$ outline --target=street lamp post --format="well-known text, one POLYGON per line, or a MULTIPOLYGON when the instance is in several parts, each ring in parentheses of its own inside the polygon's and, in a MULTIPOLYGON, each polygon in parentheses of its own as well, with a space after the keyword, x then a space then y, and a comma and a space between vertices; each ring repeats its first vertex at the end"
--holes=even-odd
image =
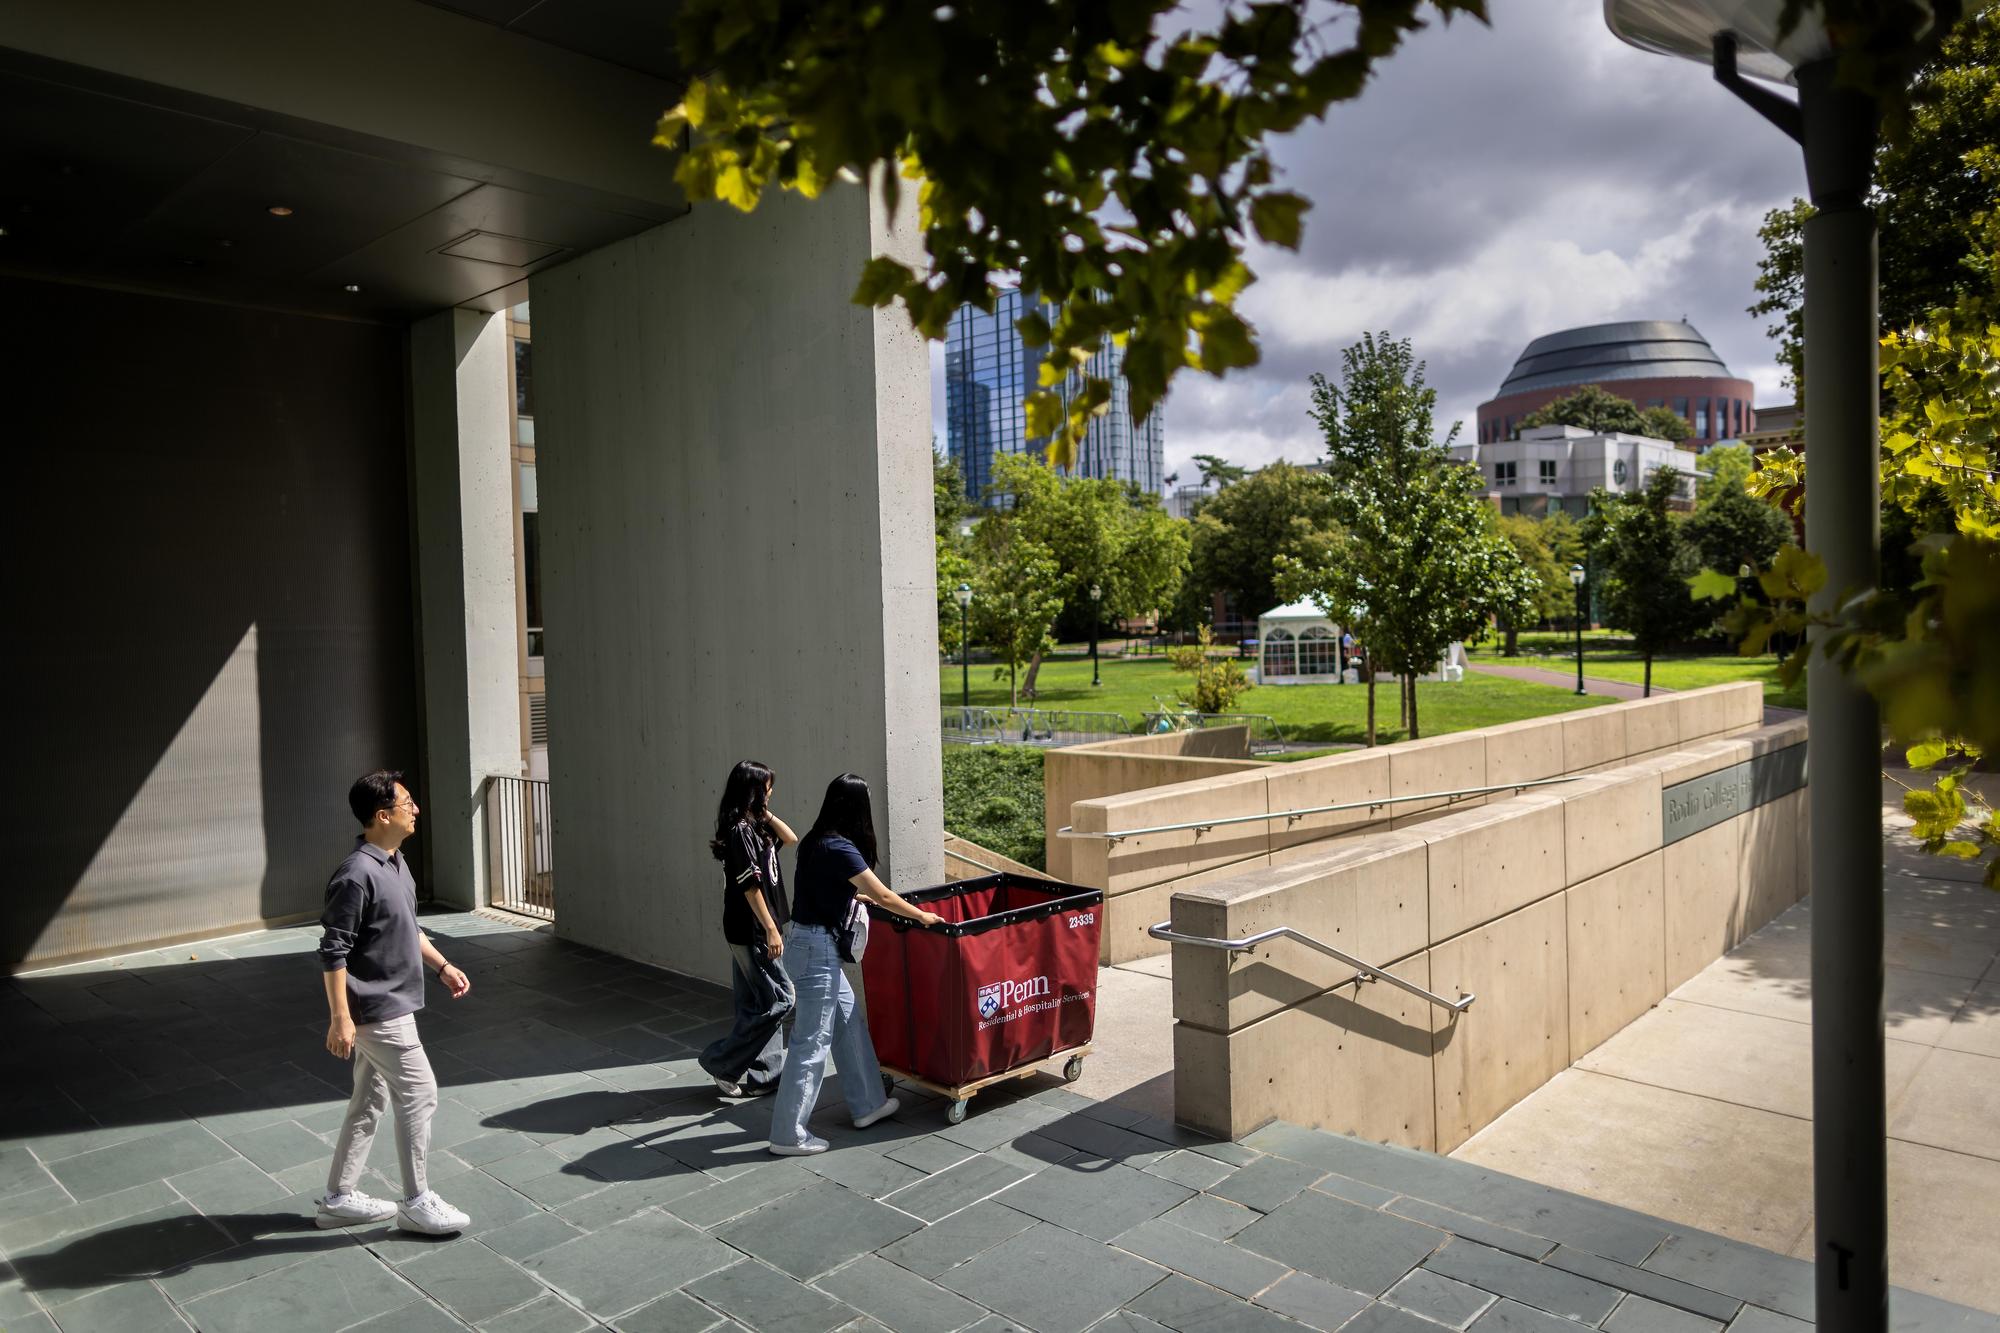
MULTIPOLYGON (((1716 80, 1802 146, 1813 216, 1804 227, 1804 331, 1808 546, 1826 565, 1825 585, 1808 603, 1816 618, 1833 614, 1845 599, 1875 587, 1879 566, 1878 423, 1878 276, 1875 214, 1868 200, 1879 127, 1879 109, 1869 92, 1837 80, 1838 48, 1815 5, 1804 6, 1786 30, 1787 0, 1605 0, 1606 23, 1620 38, 1645 49, 1711 62, 1716 80), (1745 76, 1794 83, 1800 96, 1794 103, 1745 76)), ((1871 696, 1821 652, 1808 660, 1810 804, 1812 1034, 1816 1319, 1834 1333, 1878 1333, 1888 1327, 1884 983, 1879 711, 1871 696)), ((1911 7, 1913 25, 1900 46, 1872 52, 1914 66, 1960 15, 1960 0, 1933 0, 1911 7)))
POLYGON ((1089 587, 1088 593, 1091 604, 1091 657, 1093 669, 1092 686, 1096 687, 1100 686, 1098 658, 1098 616, 1102 590, 1100 584, 1094 583, 1089 587))
POLYGON ((969 711, 969 636, 967 630, 970 603, 974 594, 968 583, 962 582, 953 593, 961 611, 961 650, 962 684, 961 703, 962 711, 969 711))
POLYGON ((1575 650, 1577 673, 1576 695, 1585 695, 1583 651, 1583 628, 1587 613, 1587 596, 1585 590, 1586 572, 1582 564, 1573 564, 1569 571, 1569 578, 1575 591, 1575 650))

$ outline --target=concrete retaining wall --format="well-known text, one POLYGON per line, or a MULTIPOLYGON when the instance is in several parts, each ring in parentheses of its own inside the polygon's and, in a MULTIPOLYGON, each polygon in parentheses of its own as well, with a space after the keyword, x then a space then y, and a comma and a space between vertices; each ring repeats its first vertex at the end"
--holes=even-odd
POLYGON ((1143 736, 1047 750, 1043 763, 1047 833, 1045 862, 1052 877, 1068 881, 1072 841, 1057 836, 1057 830, 1069 823, 1075 802, 1185 782, 1202 780, 1222 774, 1271 767, 1267 762, 1249 759, 1249 728, 1245 725, 1143 736))
POLYGON ((1147 927, 1167 918, 1170 898, 1218 877, 1324 855, 1329 839, 1425 823, 1445 813, 1507 799, 1507 795, 1415 801, 1290 818, 1282 811, 1519 782, 1610 768, 1665 754, 1697 741, 1754 728, 1763 717, 1761 684, 1742 682, 1286 764, 1247 764, 1234 771, 1108 795, 1071 798, 1068 823, 1083 834, 1276 812, 1271 820, 1127 837, 1118 841, 1092 837, 1055 838, 1057 799, 1050 786, 1050 867, 1061 879, 1106 890, 1103 962, 1116 963, 1161 952, 1164 947, 1146 934, 1147 927), (1058 846, 1063 847, 1065 873, 1055 872, 1058 846))
MULTIPOLYGON (((1806 890, 1805 722, 1801 719, 1686 746, 1584 778, 1353 839, 1288 863, 1232 872, 1171 894, 1176 931, 1228 939, 1285 924, 1445 996, 1476 995, 1472 1007, 1456 1015, 1286 939, 1240 954, 1173 945, 1177 1118, 1234 1139, 1275 1118, 1447 1153, 1803 895, 1806 890)), ((1581 735, 1596 757, 1610 741, 1581 735)))

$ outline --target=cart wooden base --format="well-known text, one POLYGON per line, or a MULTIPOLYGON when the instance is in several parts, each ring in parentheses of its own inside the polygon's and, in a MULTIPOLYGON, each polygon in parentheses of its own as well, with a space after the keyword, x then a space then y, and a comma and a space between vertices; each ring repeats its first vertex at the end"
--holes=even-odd
POLYGON ((1011 1080, 1049 1071, 1058 1061, 1062 1062, 1060 1073, 1065 1082, 1074 1082, 1080 1077, 1085 1057, 1093 1051, 1093 1045, 1087 1044, 1055 1053, 1046 1059, 960 1085, 946 1085, 933 1082, 909 1072, 886 1065, 881 1068, 885 1094, 891 1094, 897 1081, 952 1100, 947 1112, 948 1121, 953 1124, 962 1123, 966 1116, 968 1101, 981 1090, 1011 1080))

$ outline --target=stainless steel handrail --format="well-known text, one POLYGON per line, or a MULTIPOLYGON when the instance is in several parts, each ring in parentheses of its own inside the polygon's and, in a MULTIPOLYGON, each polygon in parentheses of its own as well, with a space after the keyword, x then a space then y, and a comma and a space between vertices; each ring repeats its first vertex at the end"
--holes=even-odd
POLYGON ((1288 938, 1355 968, 1361 980, 1380 980, 1456 1014, 1465 1012, 1476 999, 1474 994, 1463 994, 1454 1002, 1287 926, 1279 926, 1236 940, 1186 934, 1174 931, 1170 920, 1148 927, 1149 936, 1169 942, 1236 952, 1253 951, 1260 944, 1279 938, 1288 938))
POLYGON ((1062 826, 1057 832, 1058 837, 1101 838, 1117 842, 1129 837, 1162 832, 1192 829, 1199 835, 1220 826, 1264 821, 1285 818, 1289 824, 1309 815, 1355 809, 1373 809, 1396 803, 1487 794, 1569 782, 1593 775, 1578 774, 1516 783, 1446 791, 1412 794, 1302 808, 1294 810, 1251 814, 1102 832, 1077 830, 1070 826, 1062 826))

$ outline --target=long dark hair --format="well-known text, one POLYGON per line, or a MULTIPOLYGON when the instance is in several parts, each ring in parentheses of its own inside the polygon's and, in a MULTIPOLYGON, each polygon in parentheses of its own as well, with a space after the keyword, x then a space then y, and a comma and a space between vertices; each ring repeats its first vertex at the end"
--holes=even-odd
POLYGON ((744 760, 738 762, 729 773, 719 805, 714 835, 710 843, 711 852, 718 861, 725 858, 729 836, 738 825, 748 822, 758 837, 764 837, 768 795, 774 776, 770 767, 756 761, 744 760))
POLYGON ((872 821, 872 809, 869 788, 864 778, 852 773, 844 773, 829 782, 821 808, 808 836, 813 838, 835 835, 845 838, 857 848, 870 868, 877 864, 877 843, 872 821))

